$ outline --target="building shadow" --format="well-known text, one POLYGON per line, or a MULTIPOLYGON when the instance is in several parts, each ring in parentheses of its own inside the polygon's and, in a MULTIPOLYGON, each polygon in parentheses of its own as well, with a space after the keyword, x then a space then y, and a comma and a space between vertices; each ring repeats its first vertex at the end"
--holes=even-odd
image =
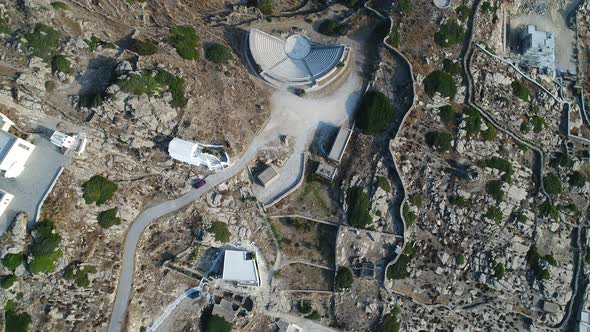
POLYGON ((333 124, 322 121, 320 121, 317 126, 310 146, 310 152, 314 154, 322 157, 327 158, 335 138, 338 132, 339 128, 333 124))

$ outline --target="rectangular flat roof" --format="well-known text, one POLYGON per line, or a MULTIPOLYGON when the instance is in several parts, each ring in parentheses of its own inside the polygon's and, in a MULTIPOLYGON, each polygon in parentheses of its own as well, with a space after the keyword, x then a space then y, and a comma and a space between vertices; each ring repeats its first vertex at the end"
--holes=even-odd
POLYGON ((328 155, 328 159, 338 162, 340 162, 343 156, 343 155, 352 133, 352 130, 343 126, 342 128, 341 126, 332 147, 328 155))
POLYGON ((273 165, 271 165, 273 164, 269 165, 260 173, 257 176, 258 179, 262 184, 264 186, 273 181, 279 175, 277 171, 273 165))
POLYGON ((252 253, 246 251, 232 250, 225 250, 224 255, 224 262, 222 280, 234 281, 245 284, 254 285, 258 285, 259 281, 255 260, 252 256, 252 253))
POLYGON ((6 155, 11 148, 13 144, 16 140, 15 136, 5 131, 1 130, 0 131, 0 161, 3 160, 6 155))
POLYGON ((336 174, 336 168, 324 162, 321 162, 318 167, 315 173, 327 179, 332 180, 333 180, 336 174))

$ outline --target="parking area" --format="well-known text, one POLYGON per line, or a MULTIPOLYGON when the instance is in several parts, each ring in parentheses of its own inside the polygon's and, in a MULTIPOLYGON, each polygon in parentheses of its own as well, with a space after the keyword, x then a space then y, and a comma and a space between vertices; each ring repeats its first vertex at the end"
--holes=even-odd
POLYGON ((19 212, 26 212, 29 219, 29 228, 35 223, 37 215, 44 200, 61 173, 63 167, 67 165, 70 160, 70 158, 62 153, 59 148, 52 144, 46 135, 33 135, 33 143, 36 146, 26 163, 24 171, 17 178, 8 178, 0 177, 0 188, 14 196, 4 213, 0 217, 0 234, 4 233, 19 212))

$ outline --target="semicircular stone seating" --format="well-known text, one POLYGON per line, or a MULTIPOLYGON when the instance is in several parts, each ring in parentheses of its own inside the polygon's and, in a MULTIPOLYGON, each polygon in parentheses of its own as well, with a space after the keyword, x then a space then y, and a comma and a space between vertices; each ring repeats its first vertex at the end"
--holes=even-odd
MULTIPOLYGON (((302 36, 298 36, 297 41, 298 46, 307 48, 303 54, 308 53, 300 59, 288 55, 285 47, 287 40, 276 37, 256 29, 250 29, 248 40, 251 55, 256 64, 260 67, 260 75, 268 81, 276 85, 276 83, 285 84, 302 85, 312 87, 316 85, 318 81, 330 74, 339 64, 343 56, 345 49, 345 45, 323 45, 311 42, 307 37, 302 36)), ((293 44, 289 44, 288 47, 293 56, 293 44)))

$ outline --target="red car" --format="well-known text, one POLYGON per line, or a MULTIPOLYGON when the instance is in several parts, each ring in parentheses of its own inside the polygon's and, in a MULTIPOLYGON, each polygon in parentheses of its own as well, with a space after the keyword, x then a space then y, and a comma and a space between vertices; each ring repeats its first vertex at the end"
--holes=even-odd
POLYGON ((196 189, 200 188, 206 184, 206 181, 204 179, 200 179, 196 181, 193 185, 194 188, 196 189))

